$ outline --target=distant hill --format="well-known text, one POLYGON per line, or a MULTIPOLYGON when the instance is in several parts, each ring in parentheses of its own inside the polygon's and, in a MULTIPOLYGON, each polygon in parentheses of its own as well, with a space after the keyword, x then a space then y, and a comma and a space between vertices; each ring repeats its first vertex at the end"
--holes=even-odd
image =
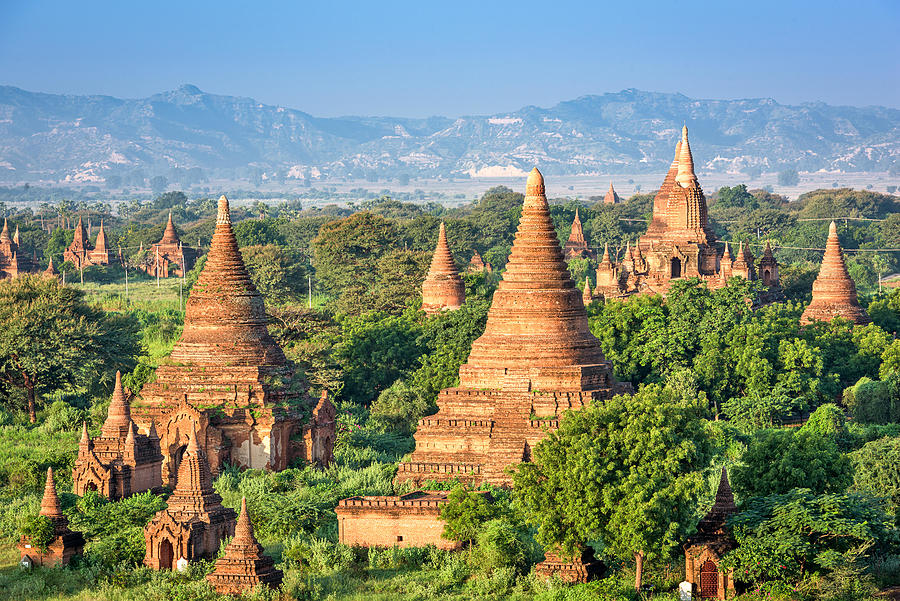
POLYGON ((322 176, 395 177, 399 175, 460 177, 520 174, 537 165, 550 174, 616 173, 666 170, 682 123, 688 124, 698 168, 709 171, 771 171, 789 167, 799 170, 884 171, 900 163, 900 110, 881 107, 845 107, 814 103, 788 107, 770 99, 699 100, 680 95, 627 90, 578 98, 549 108, 529 106, 514 112, 483 116, 417 119, 382 117, 318 118, 298 110, 261 104, 250 98, 208 94, 189 84, 175 90, 140 99, 36 93, 0 85, 0 181, 55 179, 102 182, 107 176, 142 169, 149 177, 175 167, 201 168, 209 174, 245 177, 249 168, 259 177, 317 179, 322 176))

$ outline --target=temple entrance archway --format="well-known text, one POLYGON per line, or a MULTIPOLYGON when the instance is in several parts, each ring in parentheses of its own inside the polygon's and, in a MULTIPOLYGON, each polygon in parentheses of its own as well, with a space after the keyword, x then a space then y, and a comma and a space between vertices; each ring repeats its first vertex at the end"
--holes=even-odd
POLYGON ((762 274, 762 278, 763 282, 764 285, 769 286, 771 283, 771 272, 769 269, 765 269, 762 274))
POLYGON ((682 269, 682 265, 681 260, 677 257, 673 257, 671 260, 671 278, 675 279, 681 277, 682 269))
POLYGON ((702 564, 700 572, 700 598, 718 598, 718 593, 719 576, 716 564, 712 560, 707 560, 702 564))
POLYGON ((168 539, 164 539, 160 544, 159 553, 159 563, 160 569, 166 569, 170 570, 173 568, 174 552, 172 544, 168 539))
POLYGON ((98 490, 97 484, 94 482, 90 482, 86 484, 85 489, 86 490, 97 492, 98 490))

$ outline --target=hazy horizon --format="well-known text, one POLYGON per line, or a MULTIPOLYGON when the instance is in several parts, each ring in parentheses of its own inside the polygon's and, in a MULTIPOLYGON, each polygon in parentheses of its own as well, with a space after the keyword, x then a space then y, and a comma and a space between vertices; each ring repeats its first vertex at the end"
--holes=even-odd
POLYGON ((404 3, 320 6, 196 2, 142 4, 99 2, 87 6, 61 2, 6 2, 0 13, 0 69, 7 84, 35 92, 141 98, 189 84, 213 94, 244 96, 269 105, 294 108, 322 117, 353 115, 422 117, 496 114, 532 105, 546 108, 564 100, 633 88, 700 99, 771 98, 785 106, 820 101, 831 105, 900 107, 900 41, 895 34, 900 23, 900 3, 882 0, 856 2, 853 9, 813 2, 780 3, 769 0, 745 6, 685 2, 603 6, 582 1, 551 7, 537 3, 455 3, 451 11, 442 6, 404 3))

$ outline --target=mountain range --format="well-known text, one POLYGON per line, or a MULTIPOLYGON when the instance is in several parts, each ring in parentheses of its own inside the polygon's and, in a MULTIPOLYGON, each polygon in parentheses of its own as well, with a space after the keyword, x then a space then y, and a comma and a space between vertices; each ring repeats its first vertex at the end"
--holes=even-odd
POLYGON ((314 180, 331 177, 483 177, 524 174, 535 164, 552 174, 594 174, 666 171, 683 123, 689 126, 694 156, 700 170, 718 172, 796 170, 884 171, 900 165, 900 110, 882 107, 851 107, 812 103, 790 106, 768 99, 702 100, 680 95, 633 90, 585 96, 547 108, 528 106, 514 112, 480 116, 414 118, 356 117, 319 118, 296 109, 259 103, 251 98, 209 94, 191 85, 140 99, 38 93, 0 85, 0 181, 52 180, 102 182, 110 175, 141 171, 149 176, 175 168, 196 168, 225 177, 246 176, 249 170, 266 177, 314 180))

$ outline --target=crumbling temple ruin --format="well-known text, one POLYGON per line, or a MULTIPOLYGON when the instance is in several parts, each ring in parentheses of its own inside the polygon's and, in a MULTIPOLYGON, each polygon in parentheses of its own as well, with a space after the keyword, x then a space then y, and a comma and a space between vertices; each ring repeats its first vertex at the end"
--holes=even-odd
POLYGON ((182 278, 194 265, 197 254, 194 249, 184 247, 177 234, 173 221, 172 213, 170 211, 163 235, 159 242, 151 246, 146 256, 139 266, 141 270, 152 276, 165 277, 173 276, 182 278))
POLYGON ((835 318, 841 318, 849 320, 856 324, 864 325, 870 322, 869 316, 859 304, 855 285, 847 269, 838 237, 836 224, 833 220, 829 227, 829 232, 821 268, 812 288, 812 300, 801 316, 801 324, 808 324, 814 321, 830 321, 835 318))
POLYGON ((214 571, 205 578, 220 595, 239 595, 261 584, 276 588, 280 585, 283 579, 283 571, 275 569, 273 559, 263 554, 263 549, 255 537, 253 527, 250 521, 245 498, 242 498, 240 511, 232 540, 225 548, 224 556, 216 560, 214 571))
POLYGON ((465 302, 465 286, 459 274, 448 245, 445 226, 443 221, 440 225, 438 239, 428 273, 422 285, 422 310, 429 315, 434 315, 443 311, 459 309, 465 302))
POLYGON ((213 473, 218 474, 225 462, 248 468, 282 470, 298 459, 323 465, 330 460, 335 434, 334 408, 326 398, 316 406, 297 389, 298 384, 282 350, 268 332, 263 298, 256 289, 243 262, 232 227, 227 198, 219 198, 216 226, 206 263, 187 301, 183 332, 170 355, 156 369, 154 381, 146 385, 132 405, 134 420, 145 429, 156 423, 164 460, 162 468, 162 482, 172 487, 192 429, 197 428, 198 442, 208 459, 213 473))
POLYGON ((720 570, 719 565, 725 554, 735 548, 736 544, 726 524, 729 517, 736 512, 736 507, 726 470, 723 466, 714 505, 698 525, 697 532, 685 543, 686 581, 692 584, 695 593, 701 598, 713 598, 723 600, 734 596, 735 590, 732 570, 720 570))
POLYGON ((474 250, 467 269, 467 273, 492 272, 492 267, 489 263, 485 262, 480 254, 477 250, 474 250))
POLYGON ((530 459, 532 447, 545 436, 545 428, 556 428, 561 413, 631 390, 613 380, 611 366, 603 356, 599 342, 590 332, 581 293, 571 278, 551 219, 541 173, 535 168, 529 176, 522 214, 507 266, 491 304, 484 334, 474 342, 468 360, 460 369, 460 386, 440 391, 437 414, 421 418, 415 435, 416 447, 408 462, 400 462, 397 480, 416 482, 456 479, 476 483, 510 484, 511 479, 505 468, 530 459))
POLYGON ((345 545, 373 547, 421 547, 433 545, 441 549, 450 550, 461 548, 461 543, 442 538, 445 523, 440 517, 441 511, 448 502, 449 491, 418 491, 398 496, 358 496, 342 499, 335 510, 338 520, 339 541, 345 545))
POLYGON ((603 565, 595 556, 592 548, 586 547, 580 554, 570 560, 565 559, 557 553, 545 552, 545 559, 533 567, 535 575, 545 580, 555 577, 566 583, 584 583, 595 579, 603 572, 603 565))
POLYGON ((0 233, 0 279, 5 278, 16 278, 20 275, 30 272, 32 268, 32 264, 27 255, 21 252, 19 229, 17 225, 14 235, 10 237, 8 223, 5 218, 2 230, 0 233))
POLYGON ((68 520, 62 512, 55 485, 52 468, 48 468, 47 473, 44 493, 39 514, 49 519, 53 527, 53 537, 46 550, 42 550, 25 536, 21 537, 17 547, 23 560, 32 566, 36 565, 41 566, 66 565, 76 556, 82 554, 85 542, 81 533, 70 530, 68 524, 68 520))
POLYGON ((73 241, 66 249, 63 254, 64 260, 72 263, 78 269, 96 265, 109 265, 111 261, 107 245, 106 235, 102 221, 97 236, 95 245, 91 245, 88 234, 83 224, 83 220, 80 216, 75 231, 73 241))
POLYGON ((138 429, 131 417, 130 406, 121 383, 121 373, 117 371, 115 386, 107 417, 102 427, 100 436, 90 439, 85 421, 77 457, 72 472, 74 492, 82 497, 88 490, 94 490, 111 500, 119 500, 136 493, 160 488, 162 484, 160 475, 163 458, 160 449, 160 442, 152 422, 145 434, 138 433, 138 429))
MULTIPOLYGON (((741 245, 733 261, 727 243, 721 258, 717 249, 718 242, 708 222, 706 200, 695 173, 687 127, 683 127, 681 139, 676 146, 675 158, 654 200, 652 219, 645 234, 633 245, 627 244, 623 256, 612 259, 607 246, 596 272, 596 286, 594 293, 610 299, 640 293, 664 293, 675 279, 697 277, 713 288, 722 287, 732 277, 740 276, 748 280, 757 280, 755 261, 748 246, 741 245)), ((777 263, 769 248, 760 265, 765 274, 764 284, 772 288, 779 287, 777 263)))
POLYGON ((155 514, 144 530, 146 549, 144 564, 155 570, 176 568, 180 560, 194 561, 200 559, 209 559, 215 556, 223 539, 235 533, 235 512, 221 505, 222 498, 215 492, 212 483, 212 475, 203 449, 199 446, 197 433, 192 430, 177 475, 177 482, 174 492, 167 500, 167 508, 155 514))

